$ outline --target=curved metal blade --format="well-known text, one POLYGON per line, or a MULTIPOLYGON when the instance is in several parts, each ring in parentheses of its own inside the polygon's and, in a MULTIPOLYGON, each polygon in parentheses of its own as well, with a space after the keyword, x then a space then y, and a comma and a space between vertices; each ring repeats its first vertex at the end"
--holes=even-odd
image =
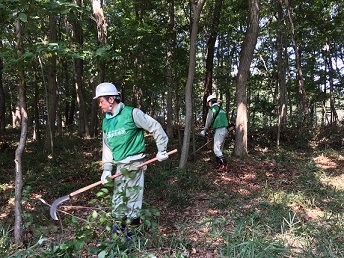
POLYGON ((50 216, 55 220, 59 220, 57 216, 57 206, 61 204, 61 203, 70 199, 70 196, 68 195, 66 196, 64 196, 57 199, 53 202, 50 208, 50 216))

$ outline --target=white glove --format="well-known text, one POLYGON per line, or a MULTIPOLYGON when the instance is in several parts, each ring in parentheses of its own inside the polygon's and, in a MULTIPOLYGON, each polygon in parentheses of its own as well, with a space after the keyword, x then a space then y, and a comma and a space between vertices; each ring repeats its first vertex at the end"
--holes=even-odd
POLYGON ((166 151, 161 151, 163 152, 158 152, 156 156, 158 160, 158 161, 162 161, 168 159, 169 156, 168 155, 166 151))
POLYGON ((202 130, 200 133, 200 135, 205 136, 206 136, 207 132, 206 134, 206 130, 202 130))
POLYGON ((101 177, 102 184, 105 184, 109 182, 107 179, 107 177, 111 177, 112 176, 111 171, 104 170, 101 177))

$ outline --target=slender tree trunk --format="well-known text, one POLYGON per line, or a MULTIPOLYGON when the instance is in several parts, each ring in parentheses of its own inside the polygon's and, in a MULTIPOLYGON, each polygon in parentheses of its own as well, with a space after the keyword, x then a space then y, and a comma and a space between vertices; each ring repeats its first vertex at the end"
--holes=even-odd
POLYGON ((211 30, 209 38, 207 44, 206 70, 205 83, 204 87, 203 102, 203 110, 202 114, 203 125, 205 122, 208 111, 208 107, 206 99, 212 92, 213 67, 214 59, 214 55, 215 45, 217 37, 218 32, 218 28, 220 21, 221 12, 223 0, 216 0, 215 2, 215 6, 213 16, 213 20, 211 26, 211 30))
POLYGON ((105 19, 102 6, 100 0, 92 0, 93 14, 93 16, 96 22, 97 28, 98 40, 102 45, 107 43, 107 31, 105 19))
POLYGON ((296 63, 296 66, 298 74, 298 88, 300 99, 300 106, 301 110, 300 110, 304 115, 303 123, 306 120, 308 112, 308 106, 306 93, 304 85, 304 80, 301 62, 301 49, 300 45, 299 48, 296 43, 295 35, 295 31, 292 16, 292 12, 289 0, 285 0, 286 4, 287 11, 287 15, 290 26, 292 45, 294 50, 296 63))
POLYGON ((240 61, 238 70, 237 83, 237 108, 236 129, 235 146, 234 151, 235 155, 240 156, 244 156, 248 154, 247 147, 247 105, 246 84, 249 77, 250 65, 252 60, 255 47, 257 40, 259 28, 259 0, 248 0, 249 6, 249 13, 248 26, 247 30, 241 51, 240 56, 240 61))
POLYGON ((34 123, 33 130, 33 135, 32 139, 35 140, 39 140, 41 139, 40 130, 39 108, 39 103, 38 105, 39 99, 39 87, 38 82, 39 74, 38 74, 36 62, 33 62, 32 66, 33 68, 34 87, 33 104, 34 123))
MULTIPOLYGON (((74 58, 74 80, 77 98, 79 108, 79 112, 78 123, 79 123, 78 132, 79 136, 89 136, 88 118, 88 114, 85 102, 85 96, 83 80, 83 60, 80 58, 74 58)), ((80 51, 83 47, 83 33, 81 23, 82 18, 82 14, 78 14, 78 21, 75 21, 73 26, 74 32, 74 36, 80 51)), ((77 5, 81 7, 83 6, 83 0, 76 0, 77 5)))
POLYGON ((88 136, 89 134, 87 119, 87 111, 85 102, 85 98, 83 82, 83 60, 79 58, 75 58, 74 61, 74 76, 77 99, 79 109, 78 124, 79 122, 78 132, 79 136, 88 136))
POLYGON ((233 106, 234 104, 235 99, 231 100, 232 98, 233 98, 231 94, 232 90, 232 86, 234 89, 235 85, 235 79, 234 81, 230 71, 233 65, 234 54, 236 51, 236 47, 233 47, 231 51, 228 51, 228 59, 229 59, 228 63, 228 67, 226 70, 226 77, 225 75, 227 88, 226 94, 227 100, 228 100, 226 104, 227 104, 226 108, 227 116, 233 119, 234 115, 235 112, 236 114, 235 108, 232 108, 231 103, 232 100, 233 106))
POLYGON ((276 1, 278 18, 277 16, 278 23, 277 40, 277 52, 278 58, 277 56, 278 68, 278 79, 277 79, 279 91, 279 110, 278 114, 277 137, 276 146, 279 147, 280 143, 280 139, 281 131, 283 124, 286 120, 287 109, 286 82, 286 60, 287 56, 285 56, 285 52, 286 46, 285 41, 285 31, 286 29, 284 25, 283 0, 276 1))
MULTIPOLYGON (((90 129, 90 136, 92 137, 96 137, 98 133, 98 114, 99 108, 97 100, 93 100, 92 98, 92 106, 91 113, 89 131, 90 129)), ((97 85, 105 80, 105 63, 99 60, 98 64, 99 70, 98 68, 99 73, 98 74, 98 78, 96 79, 97 83, 91 83, 90 81, 89 85, 92 85, 93 88, 92 89, 93 95, 91 96, 95 96, 95 89, 97 85)))
POLYGON ((166 62, 167 72, 166 70, 167 76, 167 88, 168 86, 167 95, 167 134, 170 139, 174 138, 173 137, 173 128, 174 128, 172 123, 173 117, 173 108, 172 103, 174 84, 174 78, 173 65, 172 65, 175 47, 176 38, 174 15, 174 0, 169 0, 168 3, 168 18, 169 16, 168 25, 168 37, 166 62))
POLYGON ((12 128, 19 128, 21 125, 21 118, 20 109, 19 104, 20 106, 19 102, 16 102, 15 106, 15 110, 13 111, 12 112, 12 128))
POLYGON ((328 70, 330 90, 330 100, 331 120, 331 124, 336 124, 338 121, 338 115, 335 108, 334 85, 333 79, 333 75, 335 72, 332 65, 332 60, 330 48, 331 44, 327 41, 326 44, 325 63, 327 64, 328 70))
POLYGON ((177 89, 175 98, 176 97, 174 105, 175 120, 174 122, 177 126, 177 130, 178 131, 174 132, 174 138, 176 133, 177 135, 178 141, 178 145, 181 146, 182 146, 182 134, 180 118, 180 98, 181 90, 178 83, 179 79, 180 78, 176 78, 175 83, 174 82, 176 90, 177 89))
MULTIPOLYGON (((15 243, 20 244, 22 241, 22 235, 23 231, 22 224, 22 197, 23 179, 22 156, 26 144, 27 134, 27 115, 25 97, 25 82, 24 71, 22 67, 19 67, 18 70, 19 75, 18 88, 18 106, 20 111, 21 119, 21 130, 19 142, 18 146, 15 152, 15 218, 14 231, 15 243)), ((19 58, 24 54, 23 45, 23 29, 19 19, 18 18, 16 23, 17 45, 17 57, 19 58)))
POLYGON ((76 98, 75 87, 71 86, 73 85, 73 81, 70 76, 69 69, 69 63, 65 60, 61 60, 62 64, 66 71, 62 71, 63 73, 61 77, 65 78, 66 83, 65 90, 65 94, 66 98, 64 105, 64 115, 66 123, 66 127, 68 128, 74 124, 75 113, 76 109, 76 98))
MULTIPOLYGON (((102 47, 107 44, 107 32, 106 23, 101 2, 100 0, 92 0, 93 14, 97 27, 97 31, 99 46, 102 47)), ((90 122, 90 135, 93 137, 97 135, 98 118, 97 113, 98 115, 98 104, 96 100, 92 100, 92 106, 90 122)), ((98 77, 95 84, 93 84, 93 94, 95 91, 96 85, 105 81, 105 62, 102 58, 97 60, 98 64, 98 77)))
POLYGON ((189 63, 189 67, 187 81, 185 91, 185 101, 186 109, 185 124, 185 128, 182 148, 180 161, 179 166, 181 168, 185 168, 187 163, 188 156, 190 143, 191 134, 193 122, 192 97, 194 77, 195 73, 196 55, 197 36, 200 17, 205 1, 206 0, 198 0, 196 4, 195 2, 190 0, 190 4, 193 11, 193 18, 191 31, 190 44, 189 63))
MULTIPOLYGON (((286 58, 286 72, 287 80, 286 84, 287 94, 287 100, 290 100, 291 98, 292 93, 291 90, 292 86, 291 88, 292 81, 291 76, 292 78, 289 66, 289 60, 290 59, 286 58)), ((292 101, 287 101, 288 106, 288 110, 287 117, 285 118, 292 117, 293 111, 293 105, 292 101)), ((288 50, 286 47, 284 56, 288 57, 288 50)), ((286 44, 287 46, 287 43, 286 44)))
MULTIPOLYGON (((5 94, 3 86, 3 79, 2 81, 3 75, 3 60, 0 56, 0 135, 4 133, 5 132, 6 122, 6 115, 5 108, 6 110, 5 99, 5 94)), ((0 40, 0 50, 2 47, 2 40, 0 40)))
MULTIPOLYGON (((54 159, 54 144, 55 128, 58 99, 57 74, 57 57, 55 53, 51 53, 51 57, 48 58, 47 65, 47 83, 46 87, 47 91, 47 103, 46 103, 48 114, 48 118, 45 136, 45 140, 44 149, 49 151, 54 159)), ((57 42, 56 17, 55 13, 51 13, 49 17, 49 42, 57 42)))
MULTIPOLYGON (((73 127, 75 121, 76 105, 76 90, 73 84, 75 84, 74 79, 74 77, 71 77, 70 74, 69 70, 74 69, 70 66, 73 64, 64 59, 61 59, 61 63, 64 68, 62 72, 61 78, 65 78, 66 83, 65 88, 65 97, 66 95, 64 106, 64 115, 66 123, 65 125, 68 131, 72 127, 73 127)), ((64 33, 69 34, 67 35, 73 34, 73 27, 72 23, 70 23, 66 15, 63 18, 64 25, 63 28, 65 29, 64 33)))

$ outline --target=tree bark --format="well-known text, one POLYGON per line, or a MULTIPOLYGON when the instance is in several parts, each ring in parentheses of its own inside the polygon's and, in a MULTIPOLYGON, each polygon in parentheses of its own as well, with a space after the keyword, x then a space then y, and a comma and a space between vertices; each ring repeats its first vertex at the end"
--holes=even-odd
POLYGON ((333 80, 333 75, 335 72, 332 65, 331 49, 330 45, 331 47, 330 41, 329 43, 327 39, 325 46, 326 46, 325 53, 325 64, 327 65, 328 69, 328 74, 330 89, 330 100, 331 120, 331 124, 337 124, 338 120, 338 115, 335 108, 335 97, 334 88, 335 88, 333 80))
POLYGON ((297 47, 295 36, 295 31, 292 17, 292 13, 290 4, 289 0, 285 0, 287 11, 287 15, 290 26, 291 37, 293 49, 294 49, 296 65, 298 76, 298 88, 300 99, 300 110, 304 116, 303 123, 306 119, 308 114, 308 106, 306 93, 304 85, 304 80, 301 62, 301 44, 297 47))
POLYGON ((168 22, 168 27, 167 31, 168 35, 167 50, 166 59, 167 87, 168 87, 167 94, 167 134, 170 139, 174 138, 173 137, 173 128, 174 128, 172 123, 173 119, 173 108, 172 103, 174 84, 174 78, 173 65, 172 65, 175 47, 176 38, 176 34, 174 26, 175 23, 174 18, 174 0, 168 0, 168 15, 169 19, 168 22))
MULTIPOLYGON (((3 75, 3 60, 0 56, 0 135, 4 133, 5 132, 6 122, 6 115, 5 108, 6 110, 5 99, 5 94, 3 86, 3 79, 2 81, 3 75)), ((0 48, 2 48, 2 40, 0 40, 0 48)))
MULTIPOLYGON (((74 58, 74 80, 78 104, 79 108, 79 112, 78 123, 79 123, 78 132, 79 136, 89 136, 88 118, 87 114, 88 114, 85 102, 85 95, 83 81, 83 60, 80 58, 74 58)), ((78 14, 78 20, 74 23, 73 27, 75 40, 79 48, 79 51, 81 51, 83 46, 83 34, 82 27, 80 22, 82 19, 82 14, 78 14)), ((83 6, 83 0, 76 0, 76 4, 81 7, 83 6)))
MULTIPOLYGON (((57 74, 57 57, 55 53, 51 53, 51 57, 48 58, 47 65, 47 86, 46 84, 47 94, 46 98, 47 100, 46 106, 47 108, 48 118, 45 136, 45 140, 44 149, 49 151, 54 159, 54 145, 55 127, 58 99, 57 74)), ((49 17, 49 42, 57 42, 56 17, 55 13, 51 13, 49 17)), ((41 75, 44 76, 44 74, 41 75)))
POLYGON ((33 134, 32 139, 35 140, 39 140, 41 139, 40 128, 39 109, 39 87, 38 83, 39 79, 39 75, 38 71, 37 64, 36 62, 32 62, 33 72, 34 89, 33 96, 33 121, 34 125, 33 126, 33 134))
POLYGON ((195 1, 190 0, 190 4, 193 11, 193 18, 191 30, 190 44, 189 63, 189 67, 187 81, 185 89, 185 103, 186 107, 185 126, 181 156, 179 166, 181 168, 185 168, 187 163, 188 156, 190 144, 191 133, 193 125, 193 110, 192 106, 193 100, 192 102, 193 85, 195 72, 196 54, 197 36, 201 12, 204 6, 205 0, 198 0, 197 4, 193 2, 195 1))
POLYGON ((255 47, 257 41, 259 26, 259 0, 249 0, 249 14, 248 25, 244 41, 241 49, 237 80, 237 85, 236 89, 237 93, 237 109, 236 128, 236 132, 234 154, 238 156, 245 156, 248 154, 247 147, 247 103, 246 84, 249 77, 250 65, 252 60, 255 47))
POLYGON ((278 25, 277 38, 277 63, 278 68, 277 69, 278 73, 277 78, 277 87, 279 90, 279 106, 277 131, 277 135, 276 146, 279 147, 280 143, 280 137, 283 124, 286 122, 287 106, 286 78, 286 60, 287 56, 285 56, 286 43, 286 39, 285 34, 286 28, 284 25, 284 23, 283 0, 276 1, 277 11, 277 21, 278 25))
POLYGON ((107 31, 105 19, 102 7, 100 0, 92 0, 93 14, 94 17, 96 22, 97 28, 98 37, 98 41, 103 44, 106 44, 107 42, 107 31))
MULTIPOLYGON (((103 10, 102 5, 100 0, 92 0, 93 14, 97 27, 97 36, 100 48, 107 44, 107 32, 106 23, 103 10)), ((97 113, 98 115, 98 104, 96 100, 92 100, 92 106, 90 122, 90 135, 93 137, 97 135, 98 118, 97 113)), ((93 83, 93 94, 95 91, 95 89, 98 84, 104 82, 105 78, 105 60, 99 58, 97 60, 98 66, 98 76, 94 85, 93 83)))
POLYGON ((216 0, 215 2, 215 6, 213 16, 213 20, 211 25, 210 34, 207 44, 206 70, 205 83, 204 88, 203 101, 203 105, 202 120, 204 125, 206 118, 208 112, 207 97, 212 94, 212 89, 213 69, 214 57, 215 45, 217 37, 218 32, 218 28, 220 21, 221 12, 223 0, 216 0))
MULTIPOLYGON (((25 97, 25 84, 24 71, 22 67, 18 67, 18 73, 19 77, 18 86, 18 106, 20 111, 21 117, 21 130, 19 142, 18 146, 15 152, 15 209, 15 218, 14 231, 15 243, 20 244, 22 241, 22 235, 23 231, 22 224, 22 191, 23 185, 22 160, 22 156, 26 144, 27 134, 27 115, 25 97)), ((19 58, 24 54, 23 45, 23 31, 21 23, 19 18, 16 23, 17 45, 17 57, 19 58)))

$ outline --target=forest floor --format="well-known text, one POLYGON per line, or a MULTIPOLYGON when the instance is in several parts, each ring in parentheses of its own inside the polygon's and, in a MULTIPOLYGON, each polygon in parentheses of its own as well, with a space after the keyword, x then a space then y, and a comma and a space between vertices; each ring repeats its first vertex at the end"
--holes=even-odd
MULTIPOLYGON (((178 169, 178 154, 173 154, 167 161, 150 164, 146 173, 144 200, 148 207, 156 207, 160 215, 149 219, 158 221, 158 233, 147 242, 146 248, 135 249, 133 257, 328 257, 344 257, 344 174, 343 129, 330 134, 319 133, 310 140, 303 141, 304 137, 296 134, 283 138, 287 145, 277 150, 273 145, 271 132, 258 132, 249 139, 249 155, 244 158, 233 157, 233 141, 229 139, 226 144, 225 152, 230 166, 229 173, 220 173, 214 168, 213 151, 206 146, 190 157, 188 169, 184 170, 178 169)), ((71 229, 70 218, 74 215, 81 222, 100 207, 105 210, 110 208, 89 203, 100 189, 97 187, 72 198, 61 206, 60 221, 56 222, 50 218, 48 205, 58 198, 99 180, 101 172, 101 139, 83 139, 73 136, 64 136, 56 142, 55 159, 51 160, 42 149, 41 143, 29 141, 23 158, 24 179, 23 206, 24 239, 26 246, 33 246, 42 235, 51 243, 58 243, 73 236, 75 229, 71 229)), ((1 163, 0 186, 0 226, 12 236, 14 219, 14 154, 16 143, 13 135, 2 139, 0 158, 1 163)), ((153 158, 156 152, 154 143, 150 138, 147 142, 147 158, 153 158)), ((195 149, 203 145, 206 139, 196 137, 195 149)), ((179 148, 177 142, 171 141, 168 149, 179 148)), ((0 242, 0 255, 4 246, 0 242)))

